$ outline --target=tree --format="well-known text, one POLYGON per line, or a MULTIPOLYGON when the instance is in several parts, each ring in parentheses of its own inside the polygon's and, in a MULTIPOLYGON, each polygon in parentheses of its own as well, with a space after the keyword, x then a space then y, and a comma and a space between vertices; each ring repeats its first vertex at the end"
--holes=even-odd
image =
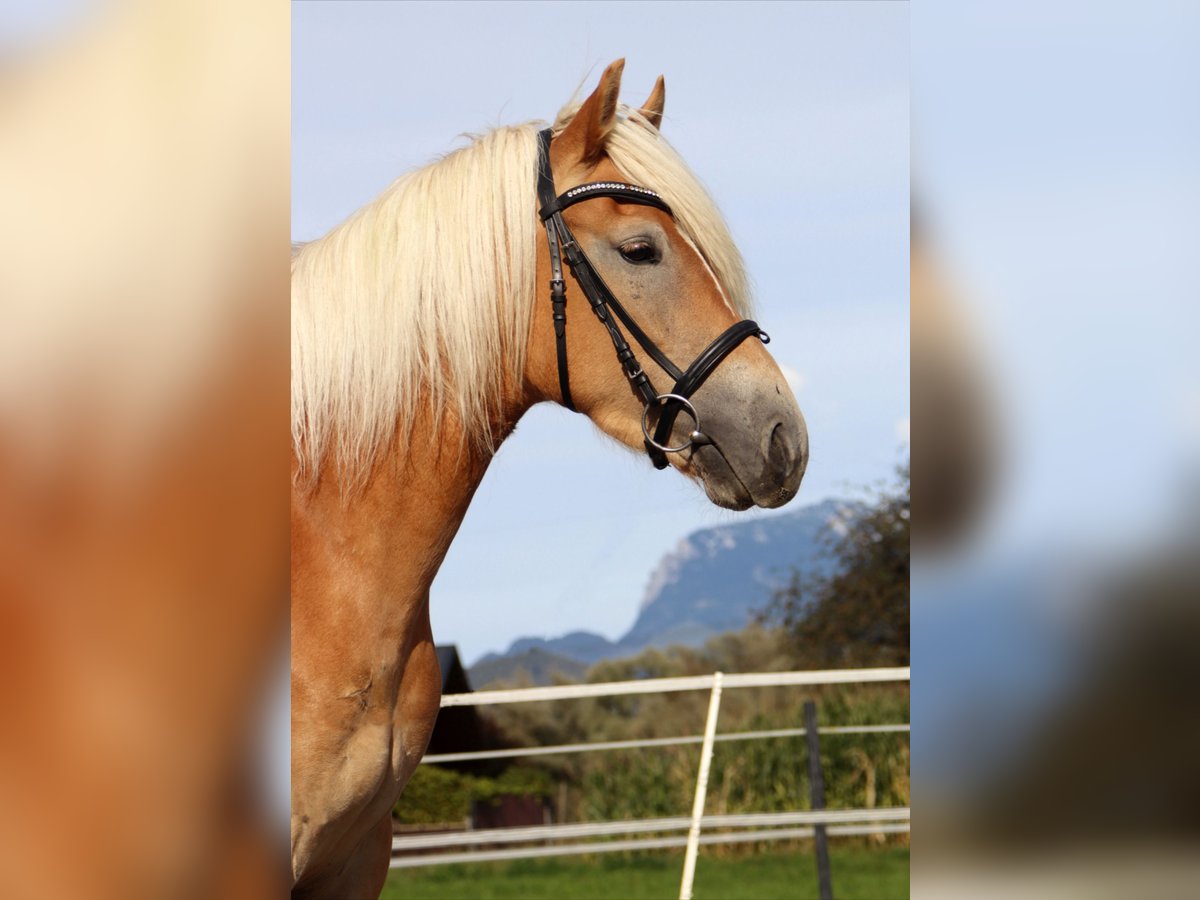
POLYGON ((788 634, 800 668, 827 668, 908 665, 909 659, 910 497, 909 467, 907 463, 898 471, 899 483, 879 495, 873 504, 861 508, 843 527, 831 526, 826 533, 826 547, 836 562, 831 575, 815 576, 796 570, 788 586, 777 592, 761 618, 782 626, 788 634))

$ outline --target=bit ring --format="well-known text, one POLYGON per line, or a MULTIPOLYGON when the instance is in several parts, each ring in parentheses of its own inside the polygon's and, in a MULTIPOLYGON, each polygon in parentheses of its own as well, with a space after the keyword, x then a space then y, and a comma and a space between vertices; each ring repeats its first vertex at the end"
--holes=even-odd
POLYGON ((681 452, 691 446, 698 436, 702 436, 699 417, 695 408, 687 398, 677 394, 668 393, 659 395, 653 400, 646 404, 642 417, 641 425, 644 436, 648 444, 665 453, 681 452), (648 424, 648 417, 651 410, 655 405, 661 406, 672 399, 683 405, 683 410, 693 419, 695 426, 685 442, 677 447, 666 446, 656 442, 650 432, 648 424))

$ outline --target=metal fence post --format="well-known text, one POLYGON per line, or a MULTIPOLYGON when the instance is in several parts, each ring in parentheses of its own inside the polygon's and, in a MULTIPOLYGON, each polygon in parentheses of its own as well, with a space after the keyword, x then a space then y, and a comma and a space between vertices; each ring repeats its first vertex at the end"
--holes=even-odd
MULTIPOLYGON (((804 712, 811 796, 811 808, 815 811, 825 809, 823 775, 820 759, 819 736, 815 703, 810 700, 804 702, 804 712)), ((821 900, 833 900, 826 828, 825 824, 819 823, 814 825, 814 842, 818 875, 819 893, 821 900)))
POLYGON ((692 815, 692 819, 689 831, 680 891, 680 900, 692 900, 692 894, 702 820, 704 810, 722 689, 722 672, 715 672, 712 678, 712 688, 703 742, 692 815))

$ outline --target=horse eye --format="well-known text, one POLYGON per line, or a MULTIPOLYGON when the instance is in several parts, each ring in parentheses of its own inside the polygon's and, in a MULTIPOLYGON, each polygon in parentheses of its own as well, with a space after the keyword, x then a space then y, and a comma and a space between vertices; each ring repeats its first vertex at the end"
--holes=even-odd
POLYGON ((658 262, 658 253, 653 244, 644 240, 638 240, 624 244, 619 248, 619 252, 626 261, 635 264, 645 264, 658 262))

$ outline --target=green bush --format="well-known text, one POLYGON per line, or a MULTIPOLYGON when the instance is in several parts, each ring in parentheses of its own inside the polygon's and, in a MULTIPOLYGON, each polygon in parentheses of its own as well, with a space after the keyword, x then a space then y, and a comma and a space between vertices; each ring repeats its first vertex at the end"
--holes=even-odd
POLYGON ((524 766, 513 766, 494 778, 480 777, 430 765, 420 765, 410 780, 393 811, 396 821, 416 825, 439 824, 462 821, 470 816, 473 802, 496 802, 503 795, 525 795, 552 796, 554 789, 554 779, 545 770, 524 766))

